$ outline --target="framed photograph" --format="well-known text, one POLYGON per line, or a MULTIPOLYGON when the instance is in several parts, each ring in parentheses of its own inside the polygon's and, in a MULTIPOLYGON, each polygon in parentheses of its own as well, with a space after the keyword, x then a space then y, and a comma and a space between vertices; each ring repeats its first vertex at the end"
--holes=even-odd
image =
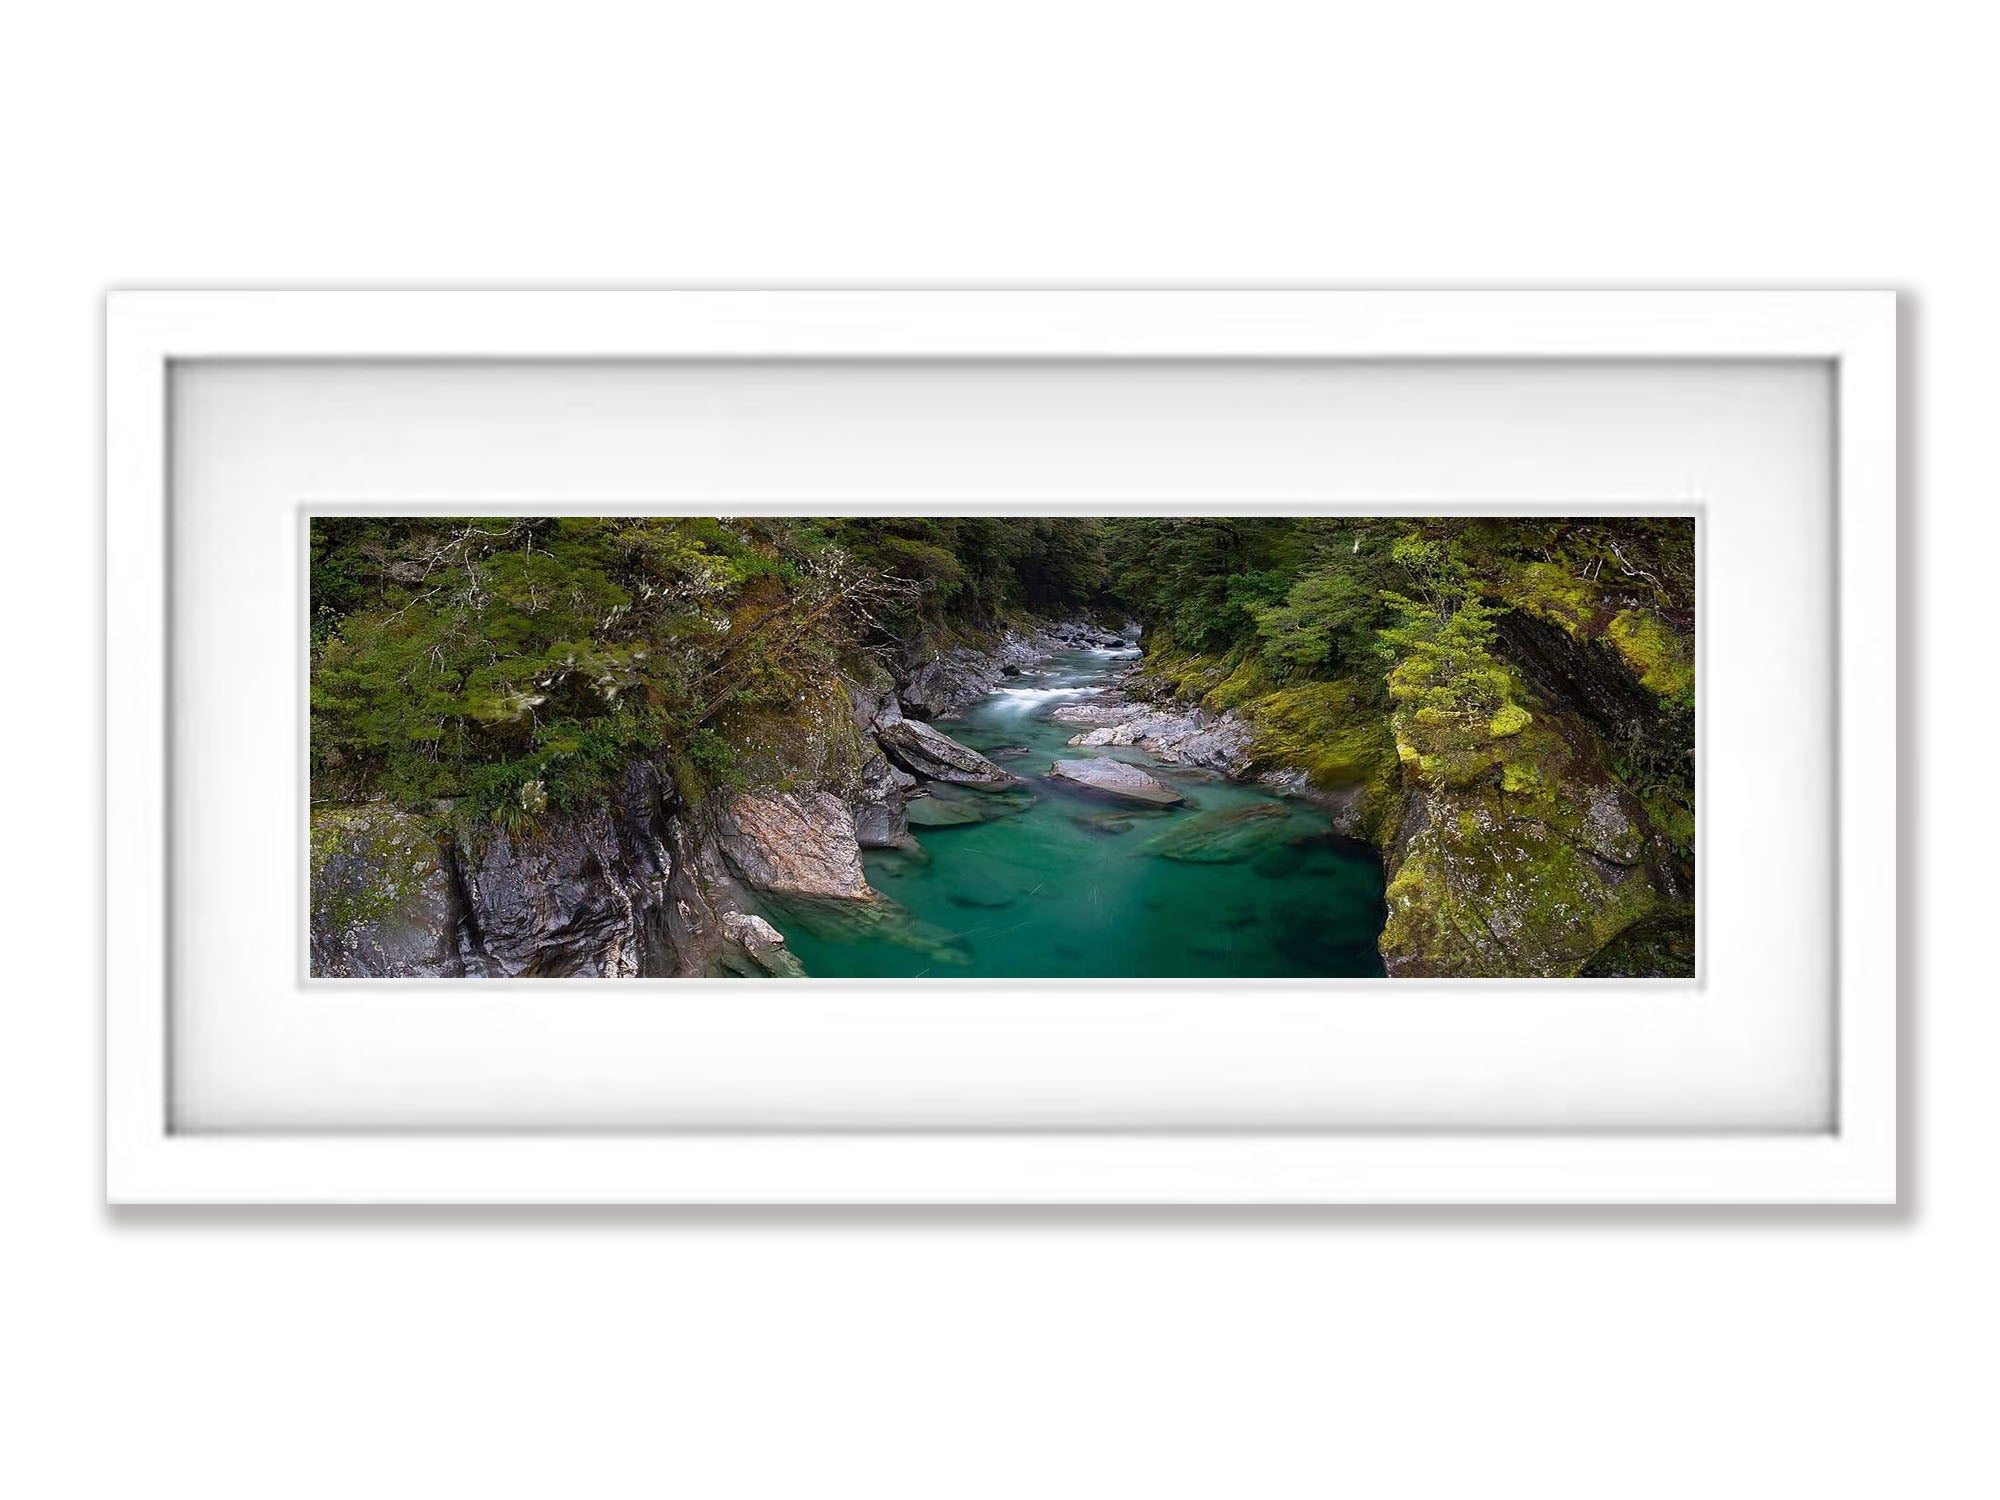
POLYGON ((110 789, 107 1194, 118 1203, 784 1203, 875 1204, 1894 1203, 1896 1190, 1895 796, 1895 299, 1888 293, 750 292, 114 293, 107 312, 110 789))

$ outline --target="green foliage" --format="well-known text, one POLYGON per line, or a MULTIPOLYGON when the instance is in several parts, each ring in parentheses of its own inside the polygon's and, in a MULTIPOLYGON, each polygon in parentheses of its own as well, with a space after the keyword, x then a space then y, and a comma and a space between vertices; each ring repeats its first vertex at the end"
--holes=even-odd
POLYGON ((511 825, 608 797, 633 756, 660 758, 684 797, 748 785, 847 784, 862 761, 840 680, 879 671, 868 654, 907 660, 1033 617, 1140 618, 1153 689, 1245 714, 1272 755, 1328 784, 1390 784, 1396 753, 1419 774, 1457 781, 1498 770, 1516 796, 1534 783, 1532 758, 1499 746, 1537 733, 1537 706, 1502 654, 1498 626, 1508 609, 1534 614, 1613 649, 1660 702, 1660 732, 1610 750, 1612 769, 1680 848, 1692 841, 1693 525, 1675 520, 1286 517, 894 517, 827 518, 318 518, 310 525, 312 771, 316 801, 380 798, 412 808, 456 798, 470 815, 511 825))
POLYGON ((459 798, 478 816, 511 825, 606 796, 633 755, 666 755, 688 789, 744 785, 746 778, 855 773, 860 760, 837 684, 858 646, 898 647, 906 638, 983 630, 1013 615, 1102 607, 1106 595, 1099 522, 1074 518, 501 518, 317 518, 310 527, 312 769, 316 801, 385 797, 406 807, 459 798))

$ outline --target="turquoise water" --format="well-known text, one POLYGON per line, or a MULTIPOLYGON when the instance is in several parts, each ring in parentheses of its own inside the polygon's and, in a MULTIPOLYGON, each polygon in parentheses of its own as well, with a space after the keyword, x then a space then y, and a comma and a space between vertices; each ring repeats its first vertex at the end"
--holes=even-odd
POLYGON ((1325 815, 1260 788, 1165 763, 1135 749, 1072 750, 1065 742, 1084 727, 1048 721, 1049 711, 1106 681, 1133 656, 1128 652, 1078 652, 1052 658, 939 728, 1029 780, 1027 788, 1001 794, 938 787, 932 807, 912 806, 942 826, 913 826, 923 851, 868 851, 868 880, 898 908, 858 915, 850 906, 774 906, 772 912, 809 975, 828 977, 1356 977, 1383 973, 1375 944, 1384 919, 1382 871, 1374 851, 1331 834, 1325 815), (1106 754, 1140 765, 1189 799, 1184 807, 1137 809, 1066 788, 1044 776, 1053 760, 1106 754))

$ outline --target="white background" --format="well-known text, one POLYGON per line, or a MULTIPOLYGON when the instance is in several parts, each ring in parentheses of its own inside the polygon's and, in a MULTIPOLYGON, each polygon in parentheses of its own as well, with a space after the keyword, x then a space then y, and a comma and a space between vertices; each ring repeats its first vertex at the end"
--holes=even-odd
POLYGON ((1971 1495, 1994 1489, 1990 1388, 2000 1230, 2000 1018, 1979 953, 1992 922, 1987 680, 2000 240, 1990 223, 1991 49, 1967 7, 1683 6, 1325 7, 1020 4, 953 23, 945 6, 440 8, 405 1, 318 13, 268 6, 39 7, 9 25, 0 112, 10 226, 0 251, 9 673, 4 772, 10 993, 0 1008, 0 1147, 7 1155, 0 1318, 0 1488, 40 1496, 828 1495, 1971 1495), (78 747, 96 723, 97 295, 107 284, 730 282, 1899 285, 1905 301, 1906 1207, 1898 1212, 1109 1214, 104 1214, 97 1185, 98 760, 78 747))

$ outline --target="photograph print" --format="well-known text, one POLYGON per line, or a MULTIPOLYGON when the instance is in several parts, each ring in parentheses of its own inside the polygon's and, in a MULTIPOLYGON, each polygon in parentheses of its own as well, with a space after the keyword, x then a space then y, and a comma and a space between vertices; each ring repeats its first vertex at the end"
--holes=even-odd
POLYGON ((316 978, 1313 979, 1688 978, 1695 969, 1696 544, 1692 517, 1120 516, 602 517, 317 515, 309 521, 309 974, 316 978))

